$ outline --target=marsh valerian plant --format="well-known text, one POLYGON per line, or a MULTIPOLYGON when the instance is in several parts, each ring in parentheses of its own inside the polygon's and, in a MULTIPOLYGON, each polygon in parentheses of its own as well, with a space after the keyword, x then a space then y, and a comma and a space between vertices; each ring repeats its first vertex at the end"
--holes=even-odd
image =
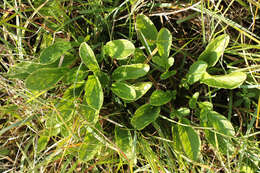
MULTIPOLYGON (((103 130, 99 123, 101 111, 104 107, 104 101, 106 97, 113 97, 121 100, 126 106, 136 102, 145 95, 150 99, 142 100, 142 104, 134 104, 135 110, 132 116, 129 116, 129 121, 133 130, 138 131, 145 129, 149 125, 155 125, 157 119, 165 113, 162 109, 168 109, 167 104, 174 104, 176 97, 177 88, 164 90, 157 86, 151 78, 151 71, 159 71, 161 79, 166 80, 177 73, 171 69, 174 63, 174 59, 171 55, 172 35, 168 29, 163 28, 158 32, 152 21, 146 16, 141 14, 136 16, 135 28, 139 39, 146 51, 136 48, 132 41, 124 39, 113 40, 104 44, 100 51, 104 60, 116 66, 111 72, 105 71, 92 48, 92 46, 85 42, 79 43, 77 45, 61 40, 46 48, 41 53, 39 59, 39 63, 21 63, 16 66, 10 71, 9 76, 14 78, 25 79, 25 84, 28 90, 36 95, 45 92, 58 86, 59 81, 68 86, 63 95, 61 100, 58 100, 55 106, 58 111, 53 111, 46 120, 46 127, 50 130, 42 135, 38 141, 38 150, 41 151, 45 148, 50 138, 59 134, 65 138, 69 135, 70 128, 73 124, 73 115, 83 115, 77 119, 86 121, 85 125, 80 127, 80 132, 85 135, 78 137, 81 142, 79 147, 67 150, 66 154, 76 154, 81 160, 86 161, 90 160, 101 150, 102 144, 96 137, 97 136, 93 129, 103 130), (140 53, 144 58, 132 60, 140 53), (78 57, 80 57, 81 65, 77 65, 78 57), (75 52, 79 52, 79 56, 75 55, 75 52)), ((170 110, 170 118, 179 121, 171 126, 172 137, 168 140, 174 141, 171 145, 172 149, 179 155, 184 155, 194 161, 200 160, 201 142, 199 132, 195 127, 189 117, 190 113, 190 109, 198 112, 198 116, 201 126, 205 128, 204 132, 207 140, 211 145, 223 153, 226 154, 233 151, 233 144, 231 139, 235 134, 233 126, 224 116, 213 110, 213 105, 208 102, 202 102, 198 101, 199 93, 195 93, 189 101, 189 108, 185 107, 175 110, 170 110)), ((242 72, 232 72, 222 75, 218 75, 210 74, 207 70, 212 67, 218 62, 229 42, 229 35, 223 34, 212 40, 194 63, 190 67, 189 71, 183 78, 180 87, 184 86, 188 87, 198 82, 215 88, 234 89, 240 86, 246 79, 247 75, 242 72)), ((115 143, 122 153, 120 155, 129 160, 131 164, 135 164, 135 157, 133 153, 133 139, 130 129, 115 127, 115 143)), ((143 140, 139 142, 145 145, 145 141, 143 140)))

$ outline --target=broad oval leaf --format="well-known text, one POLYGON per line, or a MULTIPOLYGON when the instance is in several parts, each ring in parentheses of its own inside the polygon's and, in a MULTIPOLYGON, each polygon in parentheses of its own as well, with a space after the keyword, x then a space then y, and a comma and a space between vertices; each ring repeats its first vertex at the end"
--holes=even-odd
POLYGON ((229 35, 225 34, 219 36, 210 42, 206 48, 199 57, 198 60, 201 60, 207 62, 209 67, 213 66, 218 62, 219 58, 223 55, 224 51, 228 44, 230 39, 229 35))
POLYGON ((86 137, 85 138, 78 151, 78 153, 79 159, 85 162, 86 162, 94 158, 94 157, 100 150, 102 146, 102 145, 91 133, 87 133, 86 137))
POLYGON ((206 71, 206 70, 208 66, 208 64, 204 61, 199 60, 197 61, 191 65, 187 74, 187 81, 190 85, 200 80, 203 76, 206 71))
POLYGON ((53 86, 61 80, 68 70, 67 68, 42 68, 30 74, 27 78, 25 82, 26 87, 31 90, 35 90, 38 91, 48 89, 53 86))
POLYGON ((63 55, 69 50, 72 48, 70 42, 62 41, 64 42, 59 41, 61 42, 57 42, 50 46, 46 48, 41 52, 40 59, 40 63, 44 64, 48 64, 53 62, 59 58, 63 55))
MULTIPOLYGON (((192 127, 186 126, 178 125, 178 131, 179 135, 183 150, 186 156, 195 161, 197 161, 199 157, 201 142, 198 134, 192 127)), ((180 121, 180 123, 190 125, 189 120, 182 118, 180 121)))
POLYGON ((97 77, 93 75, 89 75, 91 76, 88 76, 88 79, 86 83, 85 90, 85 97, 87 102, 89 106, 97 110, 100 110, 103 104, 104 97, 102 87, 97 77))
POLYGON ((153 92, 150 98, 150 104, 154 106, 160 106, 165 104, 169 102, 172 98, 172 93, 169 91, 165 91, 165 92, 161 90, 157 90, 153 92))
POLYGON ((115 142, 116 144, 124 154, 120 153, 123 158, 127 157, 127 159, 133 159, 134 153, 132 152, 133 148, 133 140, 131 134, 129 130, 120 128, 117 125, 115 128, 115 142))
POLYGON ((145 95, 148 90, 152 87, 152 83, 150 82, 140 82, 136 83, 132 85, 134 88, 136 93, 136 97, 132 100, 124 100, 127 102, 131 102, 135 101, 139 99, 144 95, 145 95))
POLYGON ((212 124, 214 129, 219 132, 225 135, 230 136, 234 136, 235 134, 234 128, 233 127, 230 121, 228 121, 228 119, 222 115, 217 112, 213 111, 209 111, 207 117, 208 115, 208 122, 209 120, 212 124))
POLYGON ((204 73, 203 77, 201 81, 203 83, 209 86, 219 88, 229 89, 233 89, 238 87, 243 84, 247 77, 247 76, 245 73, 241 72, 235 72, 225 75, 216 75, 214 76, 207 73, 204 73))
POLYGON ((215 148, 219 148, 220 150, 223 154, 227 154, 228 151, 233 151, 234 148, 229 137, 233 137, 235 134, 234 128, 233 127, 231 123, 222 115, 214 111, 208 110, 203 109, 200 114, 202 127, 203 126, 206 127, 210 127, 214 129, 214 131, 219 132, 217 133, 213 133, 215 132, 209 130, 205 130, 205 136, 209 143, 213 145, 215 148))
POLYGON ((105 46, 105 51, 111 58, 120 60, 125 59, 135 52, 135 47, 131 41, 123 39, 118 39, 120 40, 115 40, 107 42, 105 46))
POLYGON ((169 30, 165 28, 162 28, 159 32, 157 36, 157 40, 156 43, 158 50, 159 55, 162 57, 168 58, 170 53, 170 50, 172 42, 172 36, 169 30))
POLYGON ((158 117, 160 112, 160 107, 153 106, 149 104, 145 104, 138 108, 135 113, 131 119, 131 123, 135 129, 140 130, 141 130, 151 123, 155 121, 158 117))
POLYGON ((133 86, 126 84, 128 83, 120 82, 115 82, 117 83, 113 83, 111 88, 112 92, 118 96, 119 97, 125 100, 130 100, 130 101, 135 99, 136 97, 136 92, 133 86))
POLYGON ((133 79, 138 79, 136 78, 142 77, 146 75, 150 69, 150 66, 146 64, 133 64, 129 65, 123 65, 117 68, 112 74, 112 79, 118 81, 133 79))
POLYGON ((99 72, 95 72, 95 74, 98 78, 102 86, 102 88, 104 88, 108 87, 108 86, 110 82, 110 76, 106 73, 102 71, 97 71, 99 72))
POLYGON ((79 112, 79 114, 83 116, 86 121, 87 119, 88 123, 90 123, 94 124, 98 121, 99 117, 99 111, 90 107, 86 105, 80 105, 79 112))
POLYGON ((169 71, 168 70, 174 63, 174 58, 170 57, 170 58, 167 57, 153 56, 152 59, 153 62, 159 66, 163 68, 164 68, 165 71, 169 71))
POLYGON ((81 58, 84 63, 92 72, 96 72, 100 71, 100 68, 96 59, 95 55, 93 51, 89 45, 87 43, 83 42, 84 43, 81 43, 79 50, 79 54, 81 58))
POLYGON ((152 82, 141 82, 133 84, 133 86, 136 92, 136 96, 135 100, 137 100, 143 96, 152 86, 152 82))
POLYGON ((50 137, 49 136, 41 135, 39 139, 38 138, 37 148, 37 152, 40 152, 45 149, 49 141, 50 137))
POLYGON ((146 49, 149 54, 155 47, 155 45, 157 38, 158 32, 152 21, 146 16, 142 14, 138 14, 136 18, 136 30, 139 37, 143 45, 146 49))

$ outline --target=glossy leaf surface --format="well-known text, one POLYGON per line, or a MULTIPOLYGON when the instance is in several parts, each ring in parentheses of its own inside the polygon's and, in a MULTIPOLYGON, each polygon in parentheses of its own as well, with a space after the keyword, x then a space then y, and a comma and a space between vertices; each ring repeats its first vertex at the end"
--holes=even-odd
POLYGON ((170 50, 172 42, 172 36, 169 30, 165 28, 162 28, 159 32, 157 36, 157 40, 156 43, 158 50, 158 52, 161 57, 168 58, 170 53, 170 50))
POLYGON ((200 115, 202 126, 206 127, 210 127, 214 129, 214 131, 206 130, 205 131, 205 136, 209 143, 213 145, 214 147, 219 149, 222 153, 227 154, 228 151, 232 151, 233 150, 233 146, 229 137, 233 137, 235 134, 234 128, 233 127, 230 121, 229 121, 222 115, 214 111, 206 109, 203 109, 200 114, 200 115), (213 132, 216 131, 217 133, 213 132))
POLYGON ((230 37, 226 34, 224 34, 219 36, 210 42, 206 48, 199 57, 198 60, 201 60, 207 62, 209 67, 213 66, 218 62, 219 58, 223 55, 224 51, 227 46, 229 42, 230 37))
POLYGON ((117 83, 113 83, 111 88, 112 92, 118 96, 119 97, 125 100, 130 100, 130 101, 135 99, 136 97, 136 92, 133 86, 126 84, 128 83, 120 82, 115 82, 117 83))
MULTIPOLYGON (((185 154, 188 157, 193 160, 197 161, 199 156, 201 143, 198 133, 191 127, 187 126, 178 125, 178 131, 179 135, 183 150, 185 154)), ((180 123, 185 124, 189 124, 189 122, 188 120, 183 118, 183 119, 180 120, 180 123)))
POLYGON ((90 75, 89 77, 88 75, 88 79, 86 83, 85 90, 85 98, 89 106, 97 110, 100 110, 103 104, 104 97, 102 87, 97 77, 93 75, 90 75))
POLYGON ((123 65, 117 68, 112 74, 112 79, 118 81, 133 79, 136 79, 140 77, 145 76, 148 72, 150 68, 150 66, 146 64, 133 64, 129 65, 123 65))
POLYGON ((150 82, 139 82, 134 84, 131 86, 135 89, 136 95, 136 97, 132 100, 124 100, 127 102, 131 102, 135 101, 139 99, 145 95, 148 90, 152 87, 152 83, 150 82))
POLYGON ((206 70, 208 66, 208 64, 204 61, 199 60, 195 62, 191 65, 191 66, 187 74, 187 82, 190 84, 192 84, 200 80, 203 76, 206 71, 206 70))
POLYGON ((118 39, 120 40, 115 40, 107 42, 105 46, 105 51, 112 59, 116 59, 120 60, 125 59, 130 56, 130 55, 134 53, 135 49, 135 47, 131 41, 123 39, 118 39))
POLYGON ((170 57, 170 58, 167 57, 153 56, 152 59, 153 62, 164 69, 165 71, 169 71, 168 70, 174 63, 174 58, 170 57))
POLYGON ((136 18, 136 30, 138 34, 139 38, 140 39, 142 43, 145 47, 148 52, 148 53, 154 49, 155 48, 155 44, 157 39, 158 32, 152 21, 146 16, 142 14, 138 14, 136 18))
POLYGON ((135 129, 140 130, 141 130, 151 123, 156 120, 159 115, 160 111, 160 107, 156 107, 149 104, 145 104, 138 108, 135 113, 131 119, 131 123, 135 129))
POLYGON ((153 92, 150 98, 150 104, 154 106, 159 106, 163 105, 167 103, 172 99, 172 95, 170 91, 167 91, 157 90, 153 92))
POLYGON ((81 58, 84 63, 92 72, 96 72, 100 71, 100 68, 97 61, 94 53, 92 49, 87 43, 83 42, 84 43, 81 43, 79 50, 79 54, 81 58))
POLYGON ((207 73, 204 73, 203 77, 201 81, 203 83, 212 87, 219 88, 229 89, 233 89, 238 87, 243 84, 247 77, 247 76, 245 73, 241 72, 235 72, 225 75, 211 75, 207 73))

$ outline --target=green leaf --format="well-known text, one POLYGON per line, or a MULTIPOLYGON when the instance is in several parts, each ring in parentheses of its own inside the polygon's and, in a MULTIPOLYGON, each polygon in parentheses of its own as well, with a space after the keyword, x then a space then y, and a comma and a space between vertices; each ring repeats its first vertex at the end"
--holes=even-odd
POLYGON ((84 87, 85 81, 82 81, 78 82, 74 84, 74 82, 69 88, 68 87, 64 93, 63 97, 61 97, 65 100, 69 100, 68 99, 80 97, 80 96, 82 93, 84 89, 84 87))
POLYGON ((96 72, 100 71, 100 68, 96 59, 95 55, 93 51, 89 45, 87 43, 83 42, 84 43, 81 43, 79 50, 79 54, 81 58, 84 63, 92 72, 96 72))
POLYGON ((137 79, 137 78, 145 76, 148 72, 150 68, 150 66, 146 64, 133 64, 129 65, 123 65, 117 68, 112 74, 112 79, 118 81, 133 79, 137 79))
POLYGON ((89 75, 91 76, 88 76, 88 79, 86 83, 85 90, 85 97, 87 102, 89 106, 97 110, 100 110, 103 104, 103 101, 104 99, 102 87, 97 77, 93 75, 89 75))
POLYGON ((74 84, 76 82, 84 80, 87 76, 88 74, 89 73, 84 70, 77 68, 79 67, 75 67, 71 69, 70 70, 66 75, 65 74, 64 80, 63 80, 66 85, 74 84))
POLYGON ((177 112, 180 116, 181 117, 187 116, 190 115, 190 109, 185 107, 182 107, 178 109, 177 112))
POLYGON ((165 71, 169 71, 168 70, 174 63, 174 58, 170 57, 170 58, 167 57, 153 56, 152 59, 153 62, 159 66, 163 68, 164 68, 165 71))
POLYGON ((210 42, 206 48, 199 57, 198 60, 201 60, 207 62, 209 67, 213 66, 218 62, 219 58, 223 55, 224 51, 228 44, 230 39, 229 35, 225 34, 219 36, 210 42))
MULTIPOLYGON (((133 159, 133 155, 134 155, 132 151, 133 149, 133 142, 131 134, 129 130, 120 128, 117 125, 115 128, 115 142, 117 146, 118 147, 119 147, 122 152, 127 156, 127 159, 133 159)), ((123 158, 125 157, 120 153, 123 158)))
POLYGON ((20 62, 22 63, 14 64, 16 65, 10 67, 8 72, 7 74, 9 78, 17 78, 22 80, 27 78, 31 73, 39 69, 44 67, 44 65, 36 63, 28 62, 20 62))
MULTIPOLYGON (((195 161, 197 161, 199 156, 201 143, 198 133, 191 127, 187 126, 178 125, 178 131, 179 135, 183 150, 186 156, 195 161)), ((182 118, 180 121, 180 123, 190 125, 189 120, 182 118)))
POLYGON ((139 82, 137 83, 136 83, 132 85, 134 88, 136 92, 136 96, 135 100, 137 100, 143 96, 152 86, 152 82, 139 82))
POLYGON ((173 141, 172 145, 174 149, 175 150, 181 153, 183 153, 182 144, 180 138, 180 134, 178 130, 178 126, 180 125, 174 124, 172 126, 172 138, 173 136, 172 143, 173 141))
POLYGON ((25 82, 26 87, 31 90, 35 90, 38 91, 48 89, 55 85, 57 83, 61 80, 68 70, 67 68, 43 68, 34 72, 28 76, 25 82))
POLYGON ((214 111, 209 110, 205 109, 202 109, 200 114, 201 118, 201 122, 202 126, 206 127, 210 127, 214 129, 214 131, 218 132, 219 133, 215 133, 209 130, 205 130, 205 136, 209 143, 213 145, 215 148, 219 148, 220 150, 223 154, 227 154, 227 151, 231 151, 233 150, 233 146, 231 142, 229 137, 233 137, 235 134, 234 128, 233 127, 230 121, 229 121, 222 115, 214 111))
MULTIPOLYGON (((136 48, 133 56, 130 61, 131 65, 132 64, 144 63, 146 59, 146 57, 142 49, 136 48)), ((126 61, 129 62, 129 60, 126 61)))
POLYGON ((105 46, 105 51, 112 59, 116 59, 120 60, 125 59, 130 56, 130 55, 134 53, 135 49, 135 47, 132 42, 129 41, 124 39, 118 39, 120 40, 115 40, 107 42, 105 46))
POLYGON ((169 30, 165 28, 162 28, 159 32, 157 36, 157 40, 156 43, 158 50, 158 52, 161 57, 168 58, 170 53, 170 50, 172 42, 172 36, 169 30))
POLYGON ((100 142, 90 133, 87 133, 86 138, 85 136, 83 144, 80 147, 78 151, 78 153, 79 159, 85 162, 86 162, 94 158, 94 157, 100 150, 102 146, 100 142))
POLYGON ((199 60, 192 64, 187 74, 187 81, 190 85, 200 80, 203 76, 206 71, 206 70, 208 66, 208 64, 204 61, 199 60))
MULTIPOLYGON (((13 78, 17 78, 23 80, 27 78, 31 73, 42 68, 55 68, 59 67, 60 59, 58 59, 52 63, 48 64, 44 64, 36 63, 29 61, 22 62, 10 67, 8 72, 7 75, 8 77, 13 78)), ((75 62, 76 59, 75 56, 69 55, 65 55, 61 65, 60 67, 68 67, 75 62)))
POLYGON ((49 141, 50 137, 48 136, 41 135, 39 139, 38 138, 37 148, 37 152, 39 152, 43 151, 46 147, 49 141))
POLYGON ((238 87, 243 84, 247 77, 247 76, 245 73, 241 72, 232 72, 232 73, 225 75, 216 75, 214 76, 207 73, 204 73, 203 77, 201 81, 201 83, 203 83, 209 86, 219 88, 229 89, 233 89, 238 87))
POLYGON ((79 114, 83 116, 86 121, 87 119, 88 123, 90 123, 94 124, 98 121, 99 117, 99 111, 92 108, 86 105, 80 105, 79 112, 79 114))
POLYGON ((40 63, 44 64, 48 64, 53 62, 59 58, 63 55, 69 50, 72 48, 70 42, 63 41, 59 41, 50 46, 46 48, 41 52, 40 59, 40 63))
POLYGON ((143 46, 146 48, 147 52, 148 53, 149 53, 155 48, 155 44, 157 39, 158 32, 152 21, 146 16, 142 14, 138 14, 136 18, 136 30, 140 40, 141 40, 143 46))
POLYGON ((125 100, 130 100, 130 101, 135 99, 136 97, 136 92, 133 86, 126 84, 128 83, 120 82, 115 82, 117 83, 113 83, 111 88, 112 92, 118 96, 119 97, 125 100))
POLYGON ((95 73, 95 74, 98 78, 102 86, 102 88, 104 88, 108 87, 109 83, 110 83, 110 79, 107 73, 100 71, 96 72, 95 73))
POLYGON ((195 109, 197 107, 196 103, 197 105, 197 100, 199 96, 199 92, 194 93, 193 95, 189 100, 189 106, 191 109, 195 109))
POLYGON ((159 106, 163 105, 167 103, 172 99, 172 95, 170 91, 167 91, 165 92, 161 90, 157 90, 153 92, 150 98, 150 104, 154 106, 159 106))
POLYGON ((171 70, 173 71, 167 71, 161 74, 160 78, 163 80, 165 80, 174 75, 177 73, 176 70, 171 70))
POLYGON ((140 130, 141 130, 151 123, 155 121, 158 117, 160 112, 160 107, 153 106, 149 104, 145 104, 138 108, 135 113, 131 119, 131 123, 135 129, 140 130))
POLYGON ((136 97, 132 100, 123 100, 127 103, 132 102, 137 100, 139 99, 144 95, 145 95, 146 92, 152 87, 152 83, 150 82, 139 82, 134 84, 131 86, 135 89, 136 95, 136 97))

